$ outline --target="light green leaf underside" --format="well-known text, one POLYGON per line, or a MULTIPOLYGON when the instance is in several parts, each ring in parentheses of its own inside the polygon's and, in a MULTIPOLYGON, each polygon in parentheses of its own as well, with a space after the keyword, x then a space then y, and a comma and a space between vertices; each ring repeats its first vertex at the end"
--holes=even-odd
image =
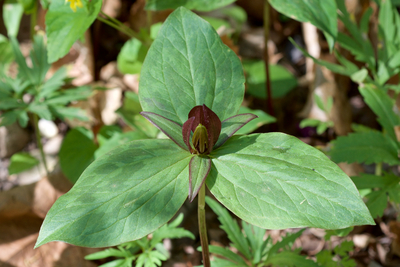
POLYGON ((335 141, 331 142, 333 146, 330 152, 333 161, 338 163, 343 162, 351 163, 355 162, 368 164, 385 162, 391 165, 396 165, 400 164, 396 145, 388 136, 384 135, 381 132, 371 131, 369 132, 355 133, 339 137, 335 141))
POLYGON ((57 240, 81 246, 96 247, 112 246, 140 238, 152 232, 170 220, 184 202, 188 194, 188 165, 191 155, 183 151, 170 140, 138 140, 119 147, 96 160, 86 169, 75 185, 69 192, 58 199, 47 215, 41 229, 36 247, 51 241, 57 240))
POLYGON ((144 111, 157 113, 182 125, 188 118, 188 113, 194 106, 205 104, 217 114, 221 121, 236 114, 242 102, 244 93, 244 76, 240 61, 233 51, 223 44, 220 38, 210 24, 185 8, 181 7, 172 13, 165 22, 148 52, 142 68, 139 93, 140 101, 144 111))
POLYGON ((213 164, 207 180, 207 185, 216 198, 230 210, 242 219, 260 227, 271 229, 281 229, 293 227, 315 227, 329 229, 344 228, 353 225, 370 224, 374 223, 356 188, 347 175, 343 173, 339 167, 328 159, 323 153, 292 136, 280 133, 270 133, 268 134, 255 134, 247 136, 233 137, 220 148, 214 151, 211 155, 213 164))
POLYGON ((309 22, 318 28, 325 32, 325 36, 327 37, 330 48, 332 48, 336 37, 338 32, 337 19, 337 9, 335 0, 326 0, 322 1, 318 0, 269 0, 270 4, 278 11, 296 20, 303 22, 309 22))
POLYGON ((96 18, 101 8, 102 4, 102 0, 91 0, 93 1, 82 0, 83 8, 77 8, 75 13, 70 7, 70 5, 63 0, 52 0, 48 11, 46 15, 46 28, 48 39, 48 61, 51 63, 66 55, 75 41, 83 35, 96 18))

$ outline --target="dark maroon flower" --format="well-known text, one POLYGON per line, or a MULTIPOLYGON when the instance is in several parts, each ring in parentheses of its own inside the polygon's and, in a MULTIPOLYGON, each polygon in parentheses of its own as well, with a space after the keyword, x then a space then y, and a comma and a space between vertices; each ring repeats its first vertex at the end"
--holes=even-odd
POLYGON ((188 117, 190 118, 183 124, 182 131, 183 139, 189 150, 193 154, 210 154, 214 146, 218 139, 221 132, 221 122, 217 115, 210 109, 204 104, 201 106, 196 106, 190 111, 188 117), (192 131, 193 133, 192 139, 190 143, 190 138, 192 131))

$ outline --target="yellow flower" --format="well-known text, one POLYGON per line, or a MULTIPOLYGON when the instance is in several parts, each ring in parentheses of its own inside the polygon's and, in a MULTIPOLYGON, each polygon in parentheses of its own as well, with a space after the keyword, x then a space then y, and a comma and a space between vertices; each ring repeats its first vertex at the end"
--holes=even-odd
POLYGON ((66 4, 68 2, 70 2, 70 7, 75 13, 76 11, 76 9, 77 7, 82 8, 83 6, 81 0, 66 0, 66 4))

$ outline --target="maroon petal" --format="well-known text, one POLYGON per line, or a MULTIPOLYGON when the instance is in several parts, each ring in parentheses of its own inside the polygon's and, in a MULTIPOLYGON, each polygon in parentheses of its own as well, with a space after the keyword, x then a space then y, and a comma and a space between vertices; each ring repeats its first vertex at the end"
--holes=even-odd
POLYGON ((183 149, 186 150, 186 146, 184 142, 183 143, 182 131, 182 127, 178 124, 177 123, 162 116, 151 112, 143 112, 144 111, 140 112, 140 114, 149 121, 166 135, 179 146, 183 149))
POLYGON ((250 113, 246 113, 244 114, 239 114, 226 119, 226 120, 222 121, 222 126, 221 133, 218 140, 215 144, 215 149, 216 149, 222 145, 234 134, 241 128, 250 121, 258 117, 258 116, 255 115, 250 113))
POLYGON ((189 113, 189 118, 195 117, 191 130, 194 132, 199 123, 200 123, 206 127, 208 135, 208 153, 211 153, 214 145, 217 141, 221 131, 221 122, 217 115, 210 109, 204 104, 201 106, 195 106, 189 113))
POLYGON ((195 118, 196 117, 191 117, 183 124, 182 128, 182 132, 183 140, 186 145, 188 148, 189 152, 193 153, 193 150, 190 143, 190 138, 192 126, 194 124, 195 118))

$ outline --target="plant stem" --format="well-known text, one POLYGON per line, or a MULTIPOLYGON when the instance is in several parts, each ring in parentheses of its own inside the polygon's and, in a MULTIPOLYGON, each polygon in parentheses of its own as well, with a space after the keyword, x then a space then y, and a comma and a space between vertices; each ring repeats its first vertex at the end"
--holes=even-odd
POLYGON ((97 17, 97 19, 106 24, 122 32, 132 38, 135 38, 143 42, 142 38, 138 34, 128 27, 118 20, 109 16, 103 12, 101 10, 100 13, 97 17), (101 17, 104 16, 105 18, 101 17), (102 16, 99 15, 101 14, 102 16))
POLYGON ((210 261, 208 244, 207 233, 206 225, 205 210, 205 182, 204 182, 198 194, 198 213, 199 231, 201 243, 203 260, 203 266, 206 267, 210 267, 210 261))
POLYGON ((265 0, 264 5, 264 11, 263 15, 264 25, 264 43, 265 41, 264 56, 265 67, 266 77, 266 83, 267 105, 267 109, 268 113, 272 116, 274 116, 274 113, 272 101, 272 92, 270 79, 269 62, 268 44, 270 29, 270 8, 268 0, 265 0))
POLYGON ((33 39, 33 38, 35 34, 35 27, 37 23, 37 19, 38 5, 37 1, 34 1, 34 5, 33 10, 30 17, 30 37, 32 41, 33 39))
POLYGON ((35 130, 35 133, 37 141, 37 145, 40 151, 41 155, 42 161, 44 165, 47 176, 49 176, 49 171, 48 169, 46 160, 41 139, 38 123, 39 119, 37 114, 33 113, 33 117, 35 130))
POLYGON ((378 163, 376 163, 375 170, 375 175, 380 176, 382 175, 382 162, 378 163))

